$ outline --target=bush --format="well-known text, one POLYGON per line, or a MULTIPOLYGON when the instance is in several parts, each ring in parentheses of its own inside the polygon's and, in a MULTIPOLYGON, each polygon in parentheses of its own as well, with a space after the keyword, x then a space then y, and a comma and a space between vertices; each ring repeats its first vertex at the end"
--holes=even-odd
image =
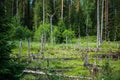
POLYGON ((16 39, 23 39, 31 37, 32 33, 27 27, 25 27, 19 26, 15 28, 14 37, 16 39))
POLYGON ((43 33, 47 34, 46 35, 46 39, 48 40, 50 36, 50 24, 46 24, 42 25, 42 23, 36 31, 35 30, 34 36, 34 40, 35 40, 39 41, 41 38, 43 33))
POLYGON ((32 33, 27 27, 23 27, 21 23, 20 22, 19 18, 15 17, 13 17, 11 21, 11 24, 9 24, 12 28, 12 34, 13 32, 12 37, 15 39, 23 39, 28 38, 32 36, 32 33))
POLYGON ((70 30, 64 30, 64 33, 63 31, 62 35, 65 41, 66 37, 68 38, 68 42, 69 41, 73 38, 75 34, 74 35, 74 31, 70 30))
POLYGON ((55 36, 55 41, 56 43, 60 43, 62 40, 63 39, 60 31, 59 30, 58 26, 55 26, 53 33, 54 38, 55 36))

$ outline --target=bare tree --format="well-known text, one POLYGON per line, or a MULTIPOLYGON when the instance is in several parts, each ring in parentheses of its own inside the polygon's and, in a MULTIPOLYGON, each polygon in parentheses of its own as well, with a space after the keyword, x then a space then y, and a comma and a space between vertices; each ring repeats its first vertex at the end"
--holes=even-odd
POLYGON ((39 55, 38 56, 42 53, 43 47, 44 44, 42 43, 44 42, 43 39, 43 32, 42 35, 40 43, 39 55))
POLYGON ((52 21, 54 14, 55 16, 55 11, 54 13, 50 15, 50 14, 47 13, 47 14, 50 18, 50 27, 51 25, 50 29, 51 28, 50 32, 51 31, 50 37, 51 41, 50 39, 52 45, 54 42, 53 41, 54 37, 53 36, 53 28, 52 21))
POLYGON ((31 49, 30 42, 30 37, 28 40, 28 52, 27 63, 29 63, 30 57, 30 47, 31 49))
POLYGON ((102 45, 103 40, 102 42, 103 29, 103 23, 104 11, 104 0, 102 0, 102 6, 101 19, 101 41, 100 41, 102 45))
POLYGON ((99 9, 100 11, 99 6, 99 0, 97 0, 97 48, 99 48, 100 42, 100 18, 99 9))

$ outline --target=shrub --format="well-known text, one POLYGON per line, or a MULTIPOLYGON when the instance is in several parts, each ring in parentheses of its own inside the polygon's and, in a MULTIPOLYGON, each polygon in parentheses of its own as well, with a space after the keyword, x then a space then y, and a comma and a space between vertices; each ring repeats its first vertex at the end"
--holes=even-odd
POLYGON ((70 30, 64 30, 64 33, 63 31, 62 35, 65 41, 66 37, 68 38, 68 42, 69 41, 73 38, 75 34, 74 35, 74 31, 70 30))
POLYGON ((55 26, 53 33, 54 39, 55 37, 55 42, 58 43, 60 43, 62 38, 61 32, 59 30, 58 26, 55 26))
POLYGON ((15 28, 14 37, 16 39, 23 39, 31 37, 32 33, 27 27, 25 27, 19 26, 15 28))
POLYGON ((13 17, 11 21, 11 24, 9 24, 12 28, 12 34, 13 32, 12 37, 15 39, 23 39, 28 38, 32 36, 32 32, 26 27, 23 27, 19 19, 20 18, 14 17, 13 17))
POLYGON ((46 35, 46 39, 48 40, 50 36, 50 24, 46 24, 42 25, 42 23, 36 31, 35 31, 34 35, 34 39, 38 41, 39 40, 41 39, 43 33, 47 34, 46 35))

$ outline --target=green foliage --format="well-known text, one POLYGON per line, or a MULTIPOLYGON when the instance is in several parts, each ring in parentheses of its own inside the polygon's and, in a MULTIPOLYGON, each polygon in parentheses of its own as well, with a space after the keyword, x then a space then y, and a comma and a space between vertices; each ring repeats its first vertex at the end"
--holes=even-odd
POLYGON ((0 1, 0 6, 1 4, 0 9, 0 80, 19 80, 20 77, 23 69, 24 69, 24 66, 18 61, 19 59, 12 58, 11 55, 11 50, 13 47, 12 43, 8 42, 11 40, 11 34, 10 34, 12 30, 11 26, 10 25, 10 21, 11 19, 6 18, 9 16, 5 15, 5 9, 4 5, 5 7, 4 3, 5 3, 4 1, 0 1))
POLYGON ((55 26, 53 33, 53 35, 55 38, 55 42, 60 43, 60 40, 62 37, 58 27, 59 26, 55 26))
POLYGON ((47 41, 49 39, 50 35, 50 24, 46 24, 42 25, 42 23, 36 31, 35 30, 34 37, 35 40, 40 40, 42 36, 42 34, 46 34, 47 41))
POLYGON ((15 15, 15 17, 13 17, 10 25, 12 28, 12 35, 14 39, 23 39, 28 38, 32 36, 32 32, 26 27, 23 27, 19 19, 19 17, 18 19, 15 15))
POLYGON ((36 80, 36 77, 34 75, 30 74, 29 75, 25 75, 19 80, 36 80))
POLYGON ((32 34, 30 30, 26 27, 18 26, 18 28, 17 26, 15 30, 14 37, 16 39, 23 39, 31 37, 32 34))
POLYGON ((19 80, 23 75, 23 71, 21 71, 25 69, 25 63, 22 62, 24 61, 22 61, 18 58, 11 58, 9 62, 9 63, 10 64, 5 66, 9 69, 8 70, 5 74, 6 75, 3 75, 4 80, 5 79, 14 80, 19 80), (6 78, 6 76, 7 76, 7 77, 6 78))
POLYGON ((34 30, 38 29, 36 28, 39 27, 40 21, 42 21, 42 5, 41 1, 36 1, 35 4, 35 6, 33 10, 34 12, 33 21, 34 19, 34 30))
POLYGON ((107 80, 112 80, 112 69, 108 61, 105 61, 107 62, 103 65, 102 69, 102 73, 100 79, 107 80))
POLYGON ((72 39, 73 38, 75 34, 74 35, 74 31, 70 30, 64 30, 64 32, 62 34, 64 38, 65 41, 66 37, 68 38, 68 41, 72 39))
POLYGON ((58 27, 55 28, 54 31, 55 36, 57 44, 58 43, 62 43, 64 39, 63 38, 62 33, 63 33, 65 29, 65 25, 63 21, 64 20, 59 19, 61 20, 58 22, 58 27))
POLYGON ((106 80, 119 80, 120 78, 119 73, 120 75, 120 72, 118 71, 113 71, 113 68, 111 67, 109 62, 107 60, 106 63, 103 65, 102 70, 102 74, 101 72, 100 77, 99 75, 97 80, 103 80, 101 79, 106 80))

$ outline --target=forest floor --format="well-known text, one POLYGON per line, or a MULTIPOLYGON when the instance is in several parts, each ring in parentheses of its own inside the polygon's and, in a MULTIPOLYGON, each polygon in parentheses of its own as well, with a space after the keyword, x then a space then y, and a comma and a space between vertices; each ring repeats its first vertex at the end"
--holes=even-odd
MULTIPOLYGON (((46 72, 44 73, 61 74, 67 76, 75 76, 90 77, 93 75, 92 72, 93 68, 96 67, 98 68, 96 69, 102 69, 106 62, 109 62, 112 72, 112 73, 117 72, 120 74, 120 53, 119 44, 120 42, 108 42, 104 41, 102 45, 101 45, 99 49, 96 48, 96 40, 94 36, 93 36, 91 37, 90 37, 88 42, 86 42, 86 38, 84 37, 79 40, 80 39, 74 39, 72 40, 72 44, 56 44, 52 45, 49 43, 47 43, 43 49, 43 51, 40 55, 39 53, 40 45, 42 45, 38 42, 31 42, 31 44, 30 55, 28 59, 28 46, 27 41, 24 41, 22 42, 21 57, 27 61, 28 65, 26 66, 26 70, 41 71, 46 72), (87 65, 86 63, 87 60, 87 65), (88 55, 85 55, 86 54, 88 55)), ((24 80, 33 79, 38 80, 42 77, 38 75, 26 74, 25 73, 24 78, 21 79, 24 80)), ((18 55, 19 51, 19 41, 15 41, 15 43, 17 47, 12 50, 13 54, 14 55, 18 55)), ((50 79, 50 77, 47 77, 47 79, 41 79, 44 80, 64 80, 57 77, 57 79, 50 79)), ((76 79, 68 79, 71 80, 78 80, 76 79)), ((82 79, 85 80, 87 79, 82 79)))

